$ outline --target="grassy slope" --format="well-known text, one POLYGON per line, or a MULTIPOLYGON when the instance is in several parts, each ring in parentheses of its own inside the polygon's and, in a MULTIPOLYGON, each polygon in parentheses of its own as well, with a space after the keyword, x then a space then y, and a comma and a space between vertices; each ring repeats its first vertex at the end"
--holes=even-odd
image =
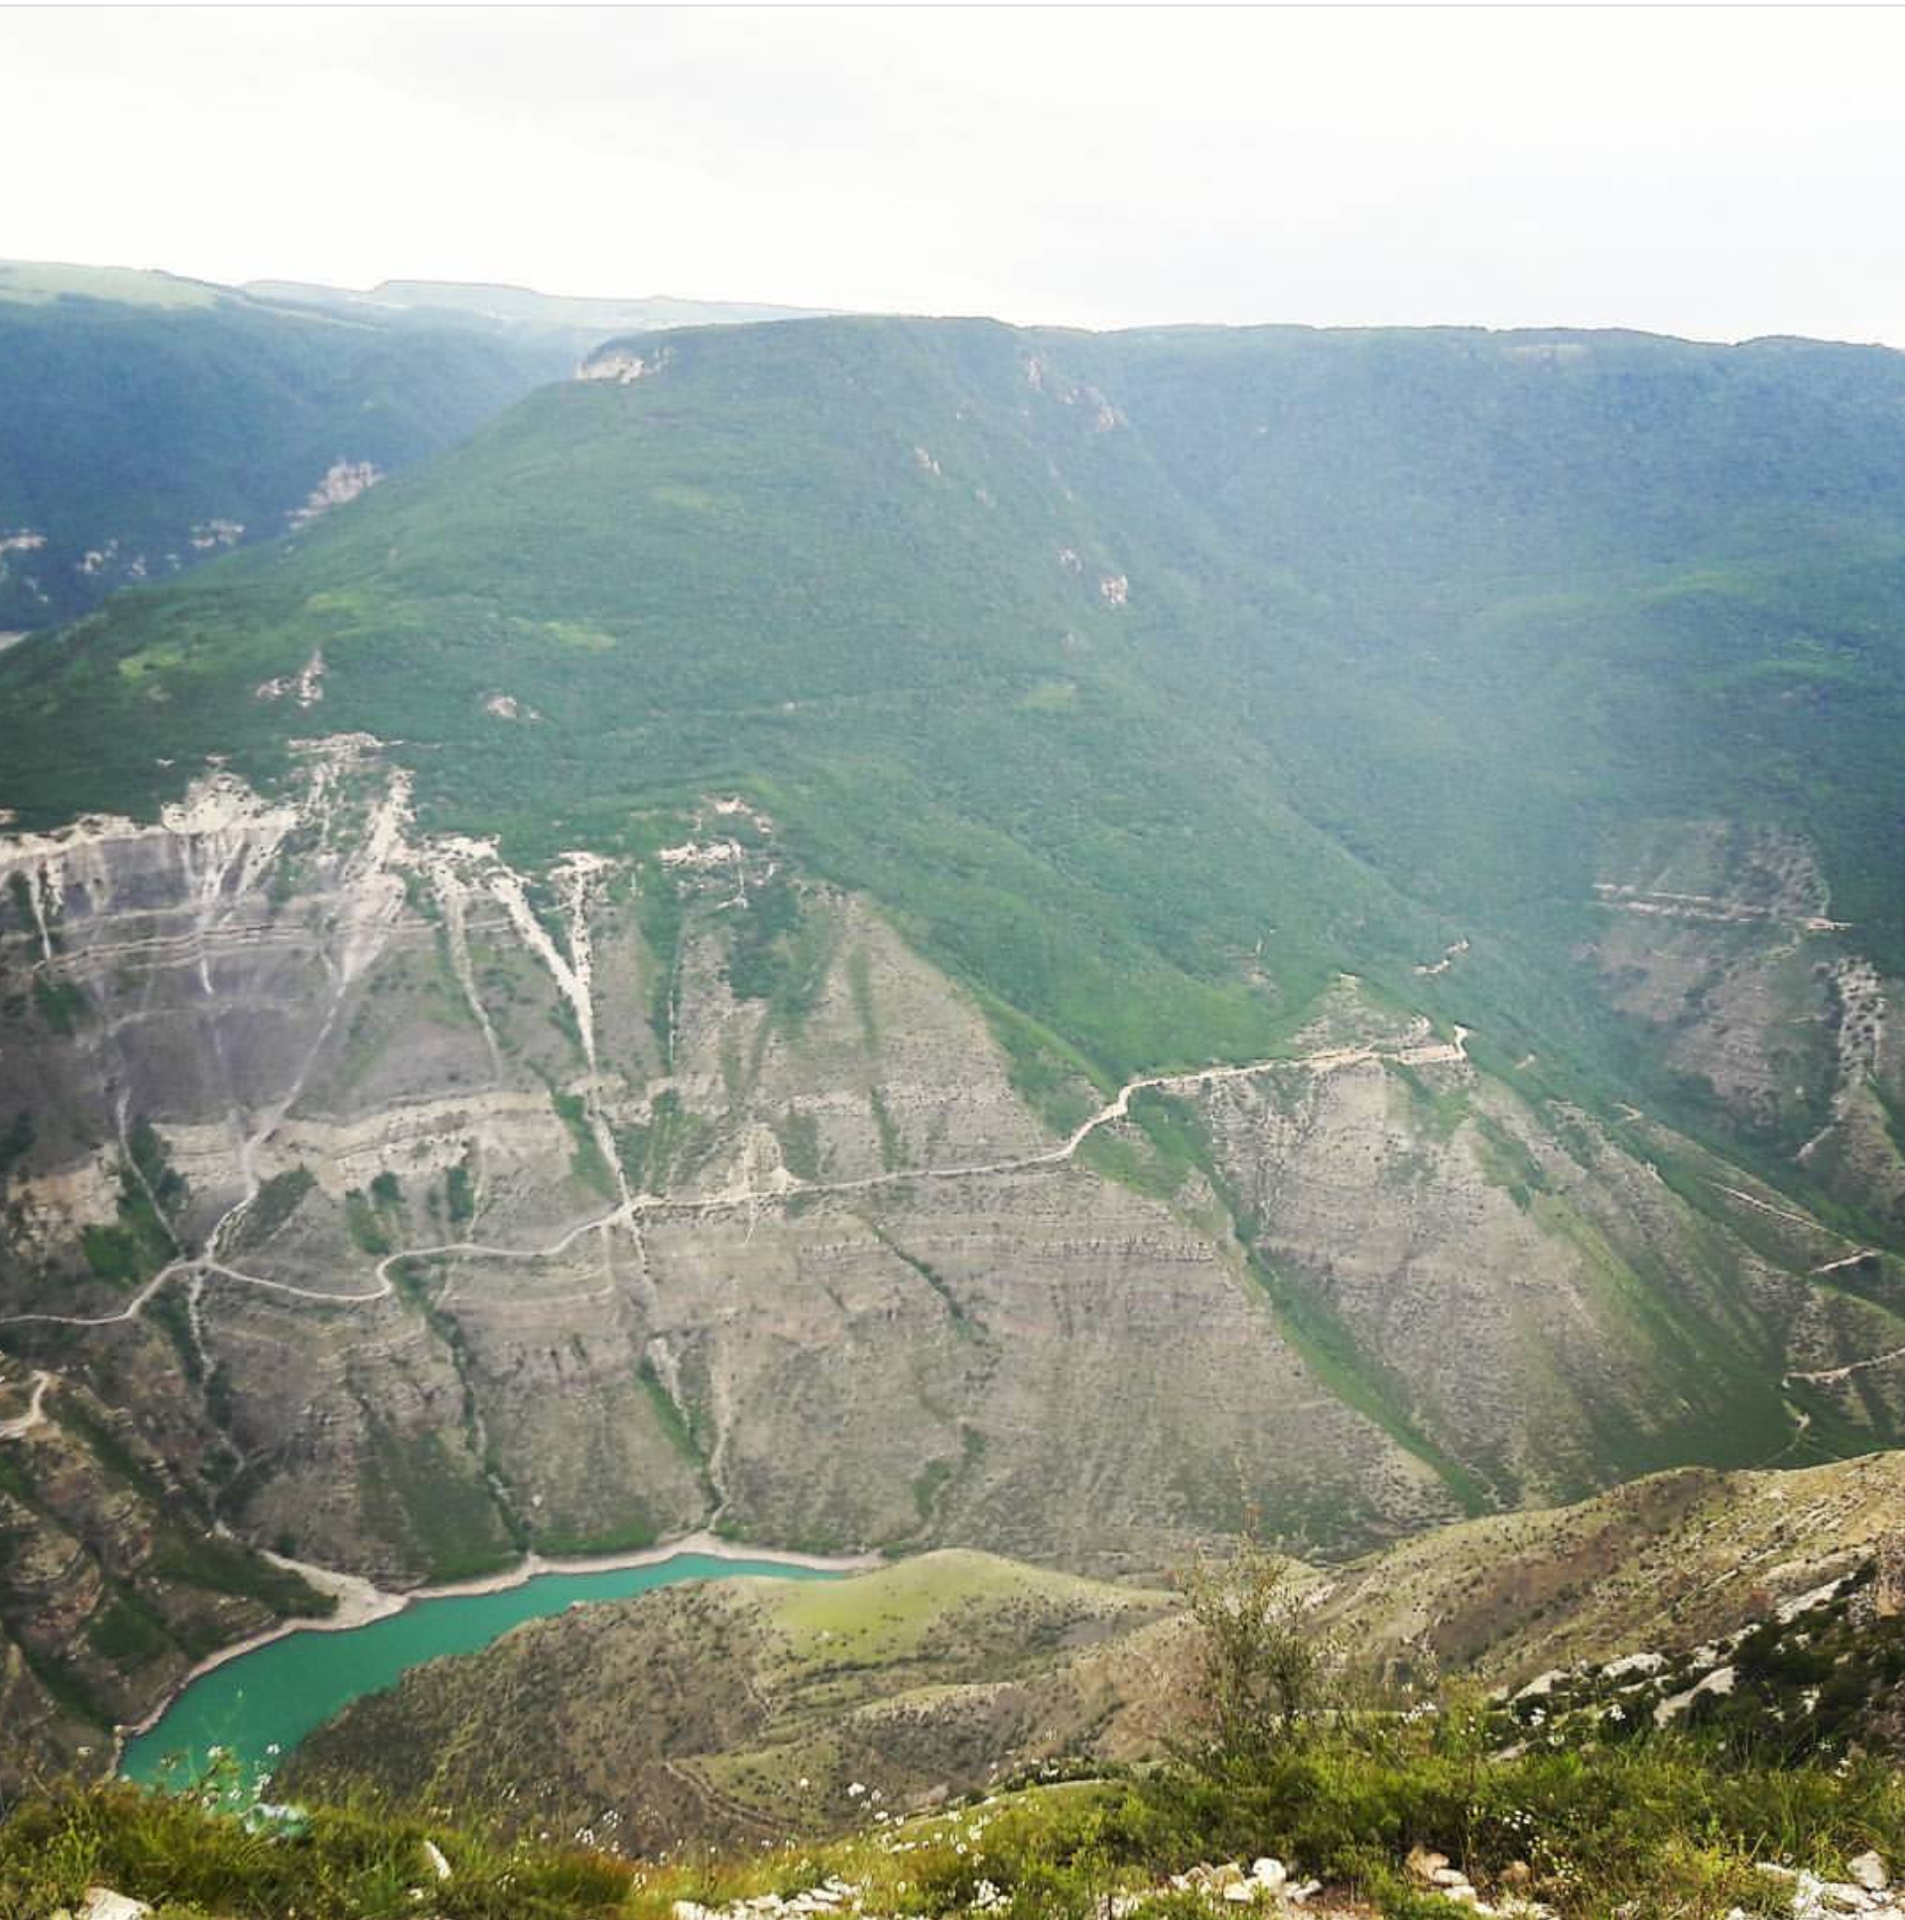
POLYGON ((1738 1627, 1775 1600, 1795 1597, 1851 1569, 1897 1526, 1905 1505, 1905 1453, 1887 1452, 1797 1471, 1721 1474, 1695 1468, 1651 1476, 1573 1506, 1474 1520, 1411 1540, 1357 1564, 1332 1581, 1319 1615, 1362 1657, 1385 1661, 1433 1650, 1445 1671, 1518 1682, 1547 1667, 1650 1648, 1687 1646, 1738 1627))
POLYGON ((873 1784, 895 1805, 926 1791, 980 1787, 991 1769, 1022 1764, 1081 1741, 1132 1696, 1131 1637, 1175 1608, 1169 1595, 1110 1586, 970 1552, 937 1552, 833 1584, 748 1579, 584 1609, 513 1633, 478 1657, 434 1663, 387 1693, 358 1702, 301 1748, 290 1782, 299 1791, 333 1791, 367 1781, 394 1797, 522 1807, 524 1819, 565 1820, 613 1806, 633 1843, 662 1846, 687 1835, 829 1830, 860 1810, 850 1786, 873 1784), (487 1734, 500 1712, 521 1729, 506 1749, 487 1734), (1122 1691, 1106 1674, 1121 1666, 1122 1691))
POLYGON ((865 1913, 952 1915, 989 1911, 998 1920, 1096 1920, 1121 1888, 1132 1920, 1182 1920, 1225 1908, 1172 1890, 1164 1876, 1205 1861, 1251 1857, 1260 1847, 1327 1877, 1332 1891, 1309 1910, 1347 1920, 1449 1920, 1470 1908, 1427 1897, 1403 1866, 1412 1842, 1453 1856, 1492 1894, 1514 1861, 1536 1861, 1535 1893, 1565 1920, 1594 1920, 1618 1912, 1700 1915, 1790 1910, 1791 1885, 1775 1886, 1758 1862, 1796 1862, 1841 1880, 1851 1859, 1873 1845, 1895 1860, 1905 1844, 1905 1801, 1896 1776, 1871 1765, 1842 1774, 1817 1766, 1715 1766, 1705 1754, 1670 1741, 1610 1752, 1546 1751, 1491 1767, 1434 1727, 1321 1740, 1252 1781, 1181 1793, 1166 1786, 1086 1783, 1010 1791, 970 1807, 816 1847, 810 1842, 635 1864, 577 1841, 504 1841, 477 1816, 398 1816, 374 1807, 315 1809, 293 1841, 203 1811, 191 1801, 99 1790, 31 1799, 0 1825, 0 1916, 34 1920, 101 1881, 157 1902, 165 1920, 391 1920, 423 1910, 454 1920, 666 1920, 683 1900, 744 1914, 728 1902, 798 1897, 837 1876, 865 1913), (438 1883, 425 1841, 450 1863, 451 1879, 438 1883))
MULTIPOLYGON (((1026 1620, 1154 1614, 1157 1600, 966 1555, 937 1555, 828 1587, 743 1581, 691 1595, 701 1658, 688 1660, 681 1611, 663 1594, 533 1625, 483 1655, 426 1669, 385 1701, 360 1706, 366 1751, 431 1811, 320 1807, 304 1840, 254 1839, 186 1803, 98 1793, 27 1802, 0 1831, 0 1913, 36 1913, 98 1879, 193 1914, 393 1914, 413 1909, 427 1833, 455 1865, 435 1904, 447 1914, 667 1915, 682 1897, 712 1903, 809 1888, 838 1873, 877 1911, 964 1913, 989 1879, 1019 1916, 1088 1915, 1117 1887, 1151 1888, 1190 1863, 1271 1851, 1369 1903, 1352 1910, 1419 1919, 1431 1911, 1402 1868, 1411 1845, 1442 1849, 1489 1890, 1514 1859, 1533 1862, 1536 1895, 1571 1920, 1619 1910, 1713 1914, 1789 1900, 1754 1864, 1779 1859, 1839 1878, 1867 1846, 1898 1859, 1905 1832, 1896 1774, 1880 1766, 1775 1761, 1670 1734, 1614 1743, 1581 1724, 1489 1761, 1513 1729, 1479 1719, 1458 1693, 1426 1720, 1363 1710, 1280 1755, 1203 1778, 1151 1776, 987 1794, 982 1804, 888 1826, 920 1728, 946 1735, 945 1698, 1002 1691, 915 1684, 892 1701, 915 1716, 875 1755, 890 1769, 884 1805, 839 1791, 846 1774, 828 1774, 821 1818, 789 1796, 757 1796, 735 1823, 744 1844, 639 1864, 562 1848, 572 1831, 534 1791, 550 1767, 530 1690, 553 1688, 572 1765, 602 1757, 627 1789, 628 1720, 668 1716, 698 1732, 762 1713, 849 1725, 895 1677, 917 1681, 953 1627, 975 1661, 1031 1645, 1026 1620), (489 1772, 427 1772, 458 1745, 429 1696, 458 1696, 489 1772), (732 1657, 744 1641, 761 1659, 736 1681, 732 1657), (638 1677, 626 1655, 640 1641, 651 1661, 638 1677), (701 1697, 670 1697, 683 1680, 709 1688, 701 1697)), ((1343 1581, 1321 1616, 1364 1664, 1433 1641, 1447 1677, 1524 1677, 1532 1665, 1633 1650, 1633 1633, 1668 1648, 1729 1628, 1863 1558, 1899 1511, 1899 1455, 1784 1476, 1675 1475, 1562 1512, 1463 1525, 1381 1556, 1343 1581), (1425 1633, 1425 1578, 1456 1632, 1425 1633)), ((1178 1724, 1195 1699, 1189 1643, 1168 1619, 1097 1648, 1103 1666, 1128 1680, 1138 1655, 1161 1669, 1178 1724)), ((645 1842, 613 1792, 593 1792, 576 1840, 638 1853, 645 1842)), ((742 1754, 714 1777, 730 1811, 754 1769, 808 1765, 813 1741, 742 1754)), ((666 1774, 651 1772, 641 1790, 665 1805, 666 1774)), ((1161 1896, 1146 1914, 1186 1912, 1161 1896)))
MULTIPOLYGON (((643 1844, 771 1831, 839 1830, 862 1812, 844 1790, 855 1780, 880 1786, 894 1809, 1069 1751, 1122 1760, 1153 1752, 1183 1725, 1194 1677, 1194 1641, 1173 1595, 1109 1587, 972 1553, 935 1553, 836 1583, 731 1582, 652 1595, 532 1624, 482 1654, 435 1663, 348 1710, 300 1750, 296 1790, 335 1793, 366 1782, 403 1800, 519 1807, 544 1820, 615 1805, 643 1844), (500 1717, 521 1728, 505 1749, 490 1736, 500 1717)), ((1519 1684, 1547 1667, 1700 1644, 1866 1563, 1905 1510, 1905 1454, 1889 1453, 1788 1473, 1666 1472, 1570 1507, 1487 1518, 1434 1531, 1317 1580, 1308 1615, 1359 1675, 1519 1684)))

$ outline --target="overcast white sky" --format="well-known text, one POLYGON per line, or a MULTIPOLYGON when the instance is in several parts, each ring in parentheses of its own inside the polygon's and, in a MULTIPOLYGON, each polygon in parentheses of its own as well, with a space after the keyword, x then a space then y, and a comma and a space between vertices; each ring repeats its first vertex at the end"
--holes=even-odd
POLYGON ((498 279, 560 292, 748 298, 1106 326, 1171 321, 1628 325, 1722 339, 1778 331, 1905 344, 1905 12, 1808 8, 1116 10, 177 9, 0 11, 1 130, 0 255, 156 266, 222 280, 290 276, 363 286, 385 276, 498 279))

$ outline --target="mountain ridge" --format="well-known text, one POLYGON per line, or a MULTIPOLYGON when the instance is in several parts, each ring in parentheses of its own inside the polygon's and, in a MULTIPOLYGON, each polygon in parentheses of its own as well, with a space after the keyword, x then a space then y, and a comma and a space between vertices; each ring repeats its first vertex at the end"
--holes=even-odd
POLYGON ((826 311, 759 302, 701 300, 661 294, 632 298, 547 294, 526 286, 475 281, 398 279, 385 279, 366 289, 352 289, 302 281, 260 280, 244 282, 241 291, 251 297, 347 313, 357 311, 413 316, 420 322, 472 326, 487 330, 531 332, 558 339, 581 353, 609 334, 646 327, 769 321, 801 317, 826 311))

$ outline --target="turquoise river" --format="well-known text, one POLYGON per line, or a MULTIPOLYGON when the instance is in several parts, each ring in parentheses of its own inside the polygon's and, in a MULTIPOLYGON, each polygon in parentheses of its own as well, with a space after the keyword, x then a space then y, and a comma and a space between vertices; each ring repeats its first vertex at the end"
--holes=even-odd
POLYGON ((794 1579, 832 1578, 837 1573, 776 1561, 737 1559, 687 1552, 648 1565, 537 1574, 515 1586, 490 1592, 420 1596, 401 1611, 349 1630, 298 1630, 214 1667, 188 1684, 150 1729, 129 1739, 120 1763, 123 1776, 143 1783, 178 1784, 202 1774, 217 1747, 230 1757, 246 1783, 273 1771, 303 1738, 355 1698, 392 1685, 406 1670, 438 1657, 481 1649, 524 1620, 560 1613, 574 1604, 617 1599, 678 1582, 750 1575, 794 1579))

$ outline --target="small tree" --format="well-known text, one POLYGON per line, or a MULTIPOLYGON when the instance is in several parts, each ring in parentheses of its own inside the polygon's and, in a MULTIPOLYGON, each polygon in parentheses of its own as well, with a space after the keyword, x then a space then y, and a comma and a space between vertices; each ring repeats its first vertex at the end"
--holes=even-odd
POLYGON ((1189 1749, 1189 1757, 1220 1770, 1262 1760, 1304 1738, 1320 1712, 1334 1701, 1338 1674, 1334 1649, 1312 1626, 1291 1564, 1254 1543, 1245 1543, 1232 1559, 1218 1564, 1201 1559, 1182 1579, 1198 1638, 1197 1711, 1202 1747, 1189 1749))

